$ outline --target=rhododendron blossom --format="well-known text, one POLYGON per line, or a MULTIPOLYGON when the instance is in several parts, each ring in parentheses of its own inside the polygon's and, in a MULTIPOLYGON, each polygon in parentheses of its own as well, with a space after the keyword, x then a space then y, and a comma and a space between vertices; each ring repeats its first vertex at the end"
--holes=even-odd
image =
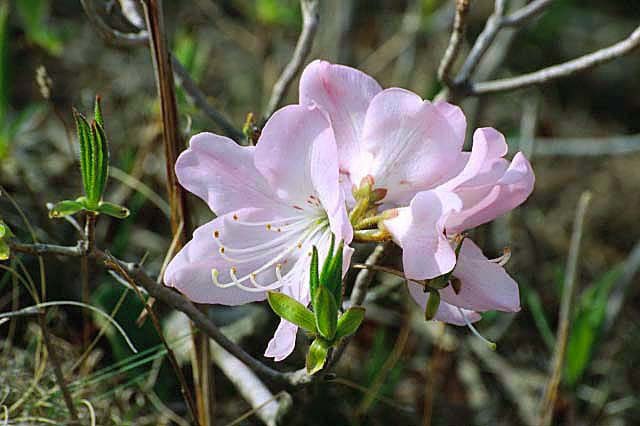
POLYGON ((478 129, 474 134, 472 153, 462 152, 466 129, 466 121, 461 109, 445 102, 429 102, 404 89, 392 88, 383 90, 373 78, 355 69, 314 60, 304 71, 300 83, 300 103, 318 106, 328 117, 335 133, 343 188, 354 188, 352 197, 347 198, 356 239, 367 241, 381 241, 392 239, 403 248, 403 263, 405 276, 410 279, 409 292, 424 309, 430 294, 416 281, 424 281, 451 274, 457 285, 450 285, 439 290, 442 301, 434 318, 454 324, 462 325, 479 319, 478 312, 489 310, 516 311, 520 308, 517 284, 498 263, 490 261, 470 239, 464 239, 456 257, 454 238, 457 234, 489 221, 521 204, 533 192, 534 176, 530 164, 521 153, 516 154, 511 163, 502 157, 508 152, 503 135, 491 128, 478 129))
MULTIPOLYGON (((165 283, 175 287, 196 302, 235 305, 265 299, 267 290, 278 290, 306 305, 311 301, 308 279, 311 249, 315 244, 322 258, 327 255, 332 233, 345 243, 343 273, 347 270, 352 251, 350 241, 393 241, 403 248, 403 276, 408 279, 409 291, 428 316, 457 325, 469 325, 480 318, 479 312, 490 310, 516 311, 520 308, 517 284, 496 260, 489 260, 463 232, 490 221, 523 203, 533 190, 534 176, 530 164, 520 152, 510 162, 504 158, 508 149, 504 137, 494 129, 484 128, 474 131, 472 152, 462 152, 466 131, 466 120, 460 108, 445 102, 430 102, 407 90, 395 88, 383 90, 374 79, 353 68, 315 60, 303 72, 300 83, 300 105, 288 106, 276 112, 265 125, 256 147, 240 147, 229 139, 206 133, 195 135, 175 166, 180 184, 207 202, 219 217, 197 229, 192 240, 175 257, 165 272, 165 283)), ((297 327, 283 319, 265 354, 281 361, 293 351, 297 327)))
MULTIPOLYGON (((336 146, 332 130, 324 116, 314 106, 287 106, 276 112, 266 124, 256 147, 240 147, 232 140, 209 133, 201 133, 191 139, 189 148, 179 156, 176 166, 176 172, 181 185, 204 200, 218 217, 196 230, 191 241, 176 255, 167 268, 164 278, 166 284, 175 287, 195 302, 234 305, 266 299, 266 290, 279 290, 306 305, 309 301, 308 275, 312 246, 316 246, 323 257, 328 250, 332 233, 347 244, 352 240, 352 232, 339 183, 336 146)), ((283 319, 264 355, 280 360, 289 355, 294 347, 297 327, 283 319)), ((344 264, 348 265, 352 249, 345 245, 344 264)))

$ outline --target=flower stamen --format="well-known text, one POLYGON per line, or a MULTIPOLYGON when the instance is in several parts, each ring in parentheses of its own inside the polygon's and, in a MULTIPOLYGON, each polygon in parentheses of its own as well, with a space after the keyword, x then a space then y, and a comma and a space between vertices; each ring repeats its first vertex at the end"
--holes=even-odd
POLYGON ((470 329, 473 334, 481 340, 488 345, 489 349, 495 351, 497 347, 496 343, 493 342, 487 339, 479 333, 475 327, 472 324, 467 317, 464 311, 459 307, 457 307, 457 308, 461 315, 464 321, 466 326, 470 329))

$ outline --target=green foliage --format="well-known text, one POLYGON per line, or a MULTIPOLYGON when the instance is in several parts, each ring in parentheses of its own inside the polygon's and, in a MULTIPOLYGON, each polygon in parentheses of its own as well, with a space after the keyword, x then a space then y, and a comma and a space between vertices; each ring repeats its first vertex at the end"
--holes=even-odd
POLYGON ((74 116, 80 148, 80 161, 82 181, 85 196, 77 197, 76 201, 66 200, 57 203, 50 212, 50 217, 55 218, 71 215, 85 210, 100 214, 104 214, 121 219, 126 218, 129 214, 129 210, 122 206, 102 200, 108 179, 109 159, 109 152, 108 143, 104 129, 104 121, 100 104, 100 98, 96 97, 94 108, 94 117, 90 124, 84 116, 74 109, 74 116))
POLYGON ((338 309, 333 296, 325 286, 320 286, 316 292, 313 304, 315 313, 316 327, 322 337, 328 340, 332 340, 335 336, 337 324, 338 309))
POLYGON ((608 299, 611 289, 621 272, 621 268, 614 268, 606 273, 588 288, 583 291, 578 300, 573 315, 572 325, 567 344, 564 378, 566 384, 570 387, 575 388, 585 373, 601 335, 606 313, 608 299))
POLYGON ((13 234, 7 225, 0 219, 0 260, 7 260, 10 255, 10 249, 8 243, 5 241, 13 236, 13 234))
POLYGON ((335 337, 337 339, 341 339, 345 337, 349 336, 355 333, 363 321, 365 313, 365 309, 361 307, 351 307, 338 319, 335 337))
POLYGON ((306 359, 306 367, 308 374, 314 374, 321 370, 326 362, 327 357, 330 346, 326 341, 320 338, 316 338, 312 343, 309 348, 306 359))
POLYGON ((57 56, 62 52, 63 46, 62 39, 59 33, 48 25, 46 21, 49 15, 50 5, 48 0, 20 0, 16 2, 18 15, 20 16, 26 36, 30 41, 44 49, 52 55, 57 56))
POLYGON ((432 320, 435 316, 439 308, 441 299, 439 291, 435 290, 430 292, 427 302, 425 310, 425 320, 432 320))
POLYGON ((277 25, 296 26, 300 18, 300 13, 297 0, 256 0, 255 13, 258 20, 264 23, 272 25, 277 25))
POLYGON ((321 271, 319 271, 319 257, 317 248, 313 246, 311 256, 309 281, 312 306, 312 311, 294 299, 282 293, 276 292, 268 292, 268 301, 273 311, 279 316, 303 329, 315 339, 309 349, 306 361, 308 374, 314 374, 323 367, 330 349, 338 344, 342 339, 355 333, 364 319, 364 308, 358 307, 353 307, 347 310, 344 314, 340 315, 339 309, 342 304, 342 277, 343 249, 344 245, 342 242, 335 248, 335 238, 332 234, 331 243, 321 271))
POLYGON ((303 305, 289 296, 279 292, 268 292, 268 302, 274 312, 281 317, 310 333, 316 333, 316 327, 314 315, 303 305))
POLYGON ((555 344, 555 338, 552 330, 546 317, 543 306, 538 293, 525 282, 520 279, 520 289, 523 294, 523 298, 527 306, 527 310, 532 316, 537 329, 550 352, 552 352, 555 344))

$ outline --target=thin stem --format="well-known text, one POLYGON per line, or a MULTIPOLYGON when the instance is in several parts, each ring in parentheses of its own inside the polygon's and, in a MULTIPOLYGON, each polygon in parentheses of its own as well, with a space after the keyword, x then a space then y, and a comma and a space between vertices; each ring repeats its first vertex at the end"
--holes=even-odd
POLYGON ((108 255, 105 261, 106 266, 114 271, 130 284, 136 294, 145 307, 160 338, 162 343, 167 351, 167 355, 179 381, 181 386, 181 390, 194 420, 198 420, 196 407, 194 401, 183 373, 180 367, 173 351, 167 341, 162 330, 161 324, 152 307, 147 304, 136 283, 122 267, 118 261, 108 255))
POLYGON ((552 370, 541 402, 540 421, 540 426, 550 426, 553 416, 555 403, 557 396, 557 392, 562 373, 570 325, 571 309, 578 270, 578 263, 586 213, 591 197, 591 193, 587 191, 581 195, 576 212, 566 269, 559 316, 559 322, 553 359, 552 370))
POLYGON ((452 82, 450 74, 453 65, 459 54, 463 39, 466 27, 466 20, 470 6, 471 0, 457 0, 453 28, 447 48, 438 68, 438 77, 440 81, 447 86, 451 86, 452 82))
POLYGON ((547 83, 554 80, 570 76, 608 62, 630 53, 640 46, 640 27, 637 27, 629 37, 613 45, 575 59, 534 72, 522 75, 516 77, 472 84, 466 90, 467 95, 476 96, 519 89, 541 84, 547 83))
MULTIPOLYGON (((268 379, 281 384, 294 387, 311 383, 314 376, 308 376, 303 369, 293 372, 283 373, 271 368, 254 358, 225 336, 215 324, 188 299, 179 293, 161 284, 156 283, 139 265, 122 261, 106 255, 103 251, 95 250, 91 257, 97 263, 103 263, 109 259, 116 261, 129 275, 137 284, 145 289, 149 295, 159 300, 172 308, 184 313, 199 329, 258 374, 268 379)), ((10 247, 12 251, 36 255, 54 254, 75 257, 81 257, 84 250, 72 246, 68 247, 43 244, 23 244, 11 242, 10 247)))
MULTIPOLYGON (((175 75, 186 93, 196 106, 208 116, 213 121, 230 137, 237 141, 243 140, 243 133, 235 127, 230 121, 208 103, 206 95, 199 89, 187 71, 179 62, 174 55, 170 53, 172 64, 174 68, 175 75)), ((115 45, 128 47, 146 45, 149 41, 149 35, 148 31, 139 27, 138 23, 142 22, 142 18, 130 23, 140 30, 136 33, 125 33, 117 30, 107 25, 97 12, 94 4, 94 0, 80 0, 83 8, 89 20, 100 35, 108 42, 115 45)), ((131 18, 136 11, 132 9, 127 9, 127 18, 131 18)))
POLYGON ((554 0, 535 0, 518 10, 505 17, 502 22, 502 25, 506 27, 513 27, 521 25, 527 21, 542 13, 546 8, 552 4, 554 0))
POLYGON ((300 71, 312 47, 318 25, 319 18, 318 7, 318 0, 300 0, 303 21, 302 26, 302 30, 298 40, 291 59, 274 85, 267 107, 263 116, 263 121, 266 121, 273 113, 277 109, 286 93, 287 89, 300 71))

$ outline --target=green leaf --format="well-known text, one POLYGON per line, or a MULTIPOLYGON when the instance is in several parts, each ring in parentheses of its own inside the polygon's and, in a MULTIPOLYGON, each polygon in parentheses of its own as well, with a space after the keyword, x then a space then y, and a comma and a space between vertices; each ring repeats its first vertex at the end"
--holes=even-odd
POLYGON ((338 319, 335 338, 338 340, 351 335, 355 333, 363 321, 365 314, 365 308, 361 307, 351 307, 338 319))
POLYGON ((69 200, 64 200, 55 204, 49 212, 49 218, 59 218, 72 215, 79 212, 79 211, 84 210, 85 206, 81 202, 69 200))
POLYGON ((102 126, 96 121, 92 121, 91 125, 92 145, 93 190, 93 199, 89 198, 90 202, 98 203, 101 199, 105 189, 108 176, 109 156, 108 143, 102 126))
POLYGON ((330 245, 325 258, 323 264, 320 277, 320 282, 326 283, 329 277, 328 277, 331 261, 333 257, 334 253, 335 240, 335 236, 332 232, 331 236, 330 245))
POLYGON ((573 317, 571 329, 567 344, 566 360, 564 375, 565 381, 568 386, 573 388, 579 383, 589 364, 598 341, 601 335, 605 319, 610 290, 621 273, 621 268, 614 268, 606 273, 580 295, 573 317))
POLYGON ((342 299, 342 278, 343 248, 344 244, 342 240, 334 252, 335 237, 332 233, 332 237, 330 247, 324 262, 320 277, 320 282, 323 286, 327 287, 334 296, 336 305, 340 307, 342 299))
POLYGON ((310 290, 311 300, 314 301, 317 288, 318 288, 320 280, 319 278, 318 265, 319 261, 318 256, 318 251, 315 245, 312 248, 312 255, 310 267, 310 290))
POLYGON ((335 302, 334 296, 331 293, 325 286, 322 285, 318 287, 314 303, 316 327, 321 336, 330 341, 334 338, 336 331, 337 324, 338 308, 335 302))
POLYGON ((88 199, 93 199, 91 192, 92 192, 91 157, 91 132, 90 127, 85 117, 81 113, 74 109, 74 117, 76 125, 78 140, 80 147, 80 161, 82 181, 85 194, 88 199))
POLYGON ((435 316, 438 310, 440 303, 441 298, 440 297, 439 291, 435 290, 430 292, 425 309, 425 320, 432 320, 435 316))
POLYGON ((282 293, 278 292, 268 291, 268 302, 272 309, 277 315, 310 333, 316 334, 316 326, 313 313, 310 311, 303 305, 294 299, 282 293))
POLYGON ((99 213, 103 214, 120 219, 123 219, 129 216, 130 212, 126 207, 118 205, 113 203, 101 201, 95 211, 99 213))
POLYGON ((96 96, 94 104, 94 119, 104 130, 104 123, 100 104, 101 100, 100 96, 96 96))
POLYGON ((10 254, 10 248, 8 244, 4 241, 0 239, 0 261, 2 260, 6 260, 9 258, 10 254))
POLYGON ((8 237, 13 237, 13 234, 8 226, 3 222, 5 221, 0 220, 0 240, 4 239, 8 237))
POLYGON ((323 340, 317 337, 312 343, 309 348, 306 359, 306 365, 307 373, 311 375, 316 373, 321 370, 325 363, 328 355, 329 345, 323 340))

